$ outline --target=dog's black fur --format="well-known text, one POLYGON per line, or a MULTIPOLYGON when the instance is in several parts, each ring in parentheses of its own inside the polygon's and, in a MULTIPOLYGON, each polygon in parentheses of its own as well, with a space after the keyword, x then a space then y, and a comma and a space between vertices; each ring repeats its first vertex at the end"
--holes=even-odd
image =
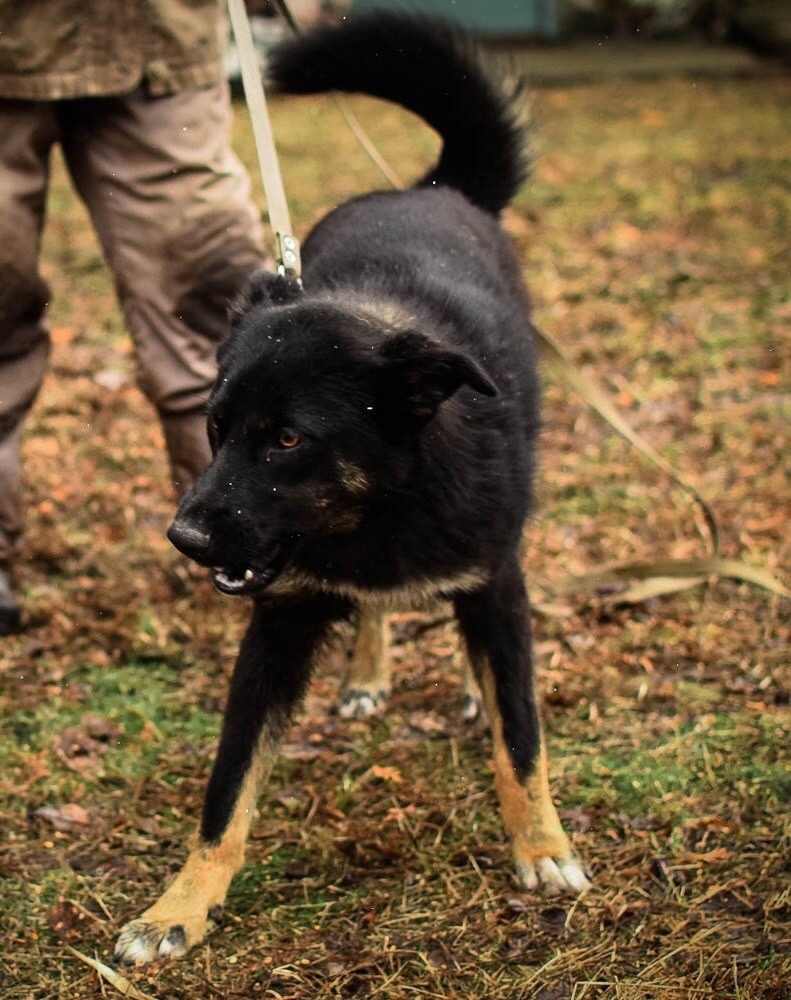
POLYGON ((262 731, 282 731, 309 678, 313 653, 333 623, 370 604, 381 606, 433 596, 451 600, 474 665, 488 664, 511 766, 521 782, 536 769, 541 732, 533 693, 528 604, 519 564, 520 536, 529 507, 539 417, 537 379, 527 296, 514 255, 497 219, 527 172, 514 101, 484 72, 468 44, 445 27, 402 15, 377 14, 303 34, 273 52, 268 73, 279 90, 295 93, 358 91, 392 100, 417 113, 438 130, 444 143, 438 164, 409 191, 368 194, 340 206, 317 225, 303 245, 304 289, 293 279, 260 273, 234 309, 231 334, 219 352, 219 375, 208 408, 214 461, 183 501, 169 535, 180 551, 214 570, 219 589, 253 598, 252 619, 234 672, 221 741, 204 808, 200 839, 208 845, 222 842, 262 731))
MULTIPOLYGON (((296 282, 261 273, 236 308, 231 336, 221 348, 219 378, 208 409, 215 462, 183 504, 170 538, 190 556, 239 580, 251 568, 256 576, 244 588, 270 607, 272 584, 285 570, 302 571, 334 592, 407 590, 433 580, 451 581, 472 570, 493 578, 515 563, 523 524, 528 511, 538 424, 538 393, 527 297, 510 244, 496 217, 514 194, 524 173, 523 134, 515 125, 515 113, 458 36, 420 21, 379 15, 311 33, 274 52, 268 74, 278 88, 293 93, 350 89, 399 101, 437 127, 445 142, 439 164, 411 191, 369 194, 340 206, 313 229, 303 246, 304 292, 296 282), (341 462, 361 469, 368 488, 353 493, 338 482, 341 462), (279 448, 275 437, 282 427, 299 433, 303 442, 294 449, 279 448), (405 314, 399 326, 377 320, 377 307, 405 314)), ((527 772, 535 753, 534 706, 519 693, 523 683, 504 669, 501 710, 520 771, 527 772)), ((237 745, 244 740, 246 728, 229 719, 237 745)), ((207 808, 205 835, 221 824, 207 808)), ((351 604, 331 602, 338 613, 349 613, 351 604)))

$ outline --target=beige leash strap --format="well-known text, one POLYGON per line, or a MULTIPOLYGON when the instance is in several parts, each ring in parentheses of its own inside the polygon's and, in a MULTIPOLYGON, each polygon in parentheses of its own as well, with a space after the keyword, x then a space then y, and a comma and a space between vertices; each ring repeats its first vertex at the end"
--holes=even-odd
POLYGON ((301 268, 299 242, 293 234, 288 206, 281 174, 262 81, 254 46, 249 22, 243 0, 227 0, 228 11, 239 58, 244 92, 249 111, 265 194, 270 222, 275 241, 275 263, 278 273, 301 279, 301 268))

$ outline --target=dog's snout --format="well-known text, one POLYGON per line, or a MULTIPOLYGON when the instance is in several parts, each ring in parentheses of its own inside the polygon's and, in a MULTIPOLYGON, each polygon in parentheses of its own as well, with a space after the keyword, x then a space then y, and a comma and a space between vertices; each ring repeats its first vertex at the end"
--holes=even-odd
POLYGON ((207 554, 211 541, 209 533, 189 521, 177 517, 167 532, 167 537, 174 546, 185 555, 197 561, 207 554))

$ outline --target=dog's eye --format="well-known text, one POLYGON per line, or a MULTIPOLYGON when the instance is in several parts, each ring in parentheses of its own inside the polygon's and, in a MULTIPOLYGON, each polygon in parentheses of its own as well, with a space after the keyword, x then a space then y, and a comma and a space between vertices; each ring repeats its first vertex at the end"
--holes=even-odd
POLYGON ((295 431, 289 428, 283 428, 278 432, 277 439, 277 447, 283 450, 291 450, 299 446, 301 439, 299 434, 295 431))

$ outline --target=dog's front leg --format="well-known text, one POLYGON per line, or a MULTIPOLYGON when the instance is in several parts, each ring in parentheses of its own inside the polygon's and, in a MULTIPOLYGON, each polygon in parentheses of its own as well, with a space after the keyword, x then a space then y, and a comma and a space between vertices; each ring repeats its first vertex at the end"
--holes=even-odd
POLYGON ((154 905, 122 929, 115 950, 115 960, 127 965, 146 963, 159 958, 182 956, 221 920, 224 901, 231 879, 243 862, 245 844, 260 789, 274 762, 284 732, 309 679, 314 653, 332 622, 343 615, 343 609, 333 600, 317 597, 296 604, 256 606, 233 672, 218 753, 207 790, 201 826, 196 843, 180 873, 154 905))
POLYGON ((496 788, 505 826, 509 836, 519 878, 527 889, 584 891, 590 884, 582 865, 575 859, 550 795, 546 755, 535 694, 531 649, 529 604, 517 560, 501 568, 490 584, 473 593, 456 595, 455 610, 481 690, 492 732, 496 788))

